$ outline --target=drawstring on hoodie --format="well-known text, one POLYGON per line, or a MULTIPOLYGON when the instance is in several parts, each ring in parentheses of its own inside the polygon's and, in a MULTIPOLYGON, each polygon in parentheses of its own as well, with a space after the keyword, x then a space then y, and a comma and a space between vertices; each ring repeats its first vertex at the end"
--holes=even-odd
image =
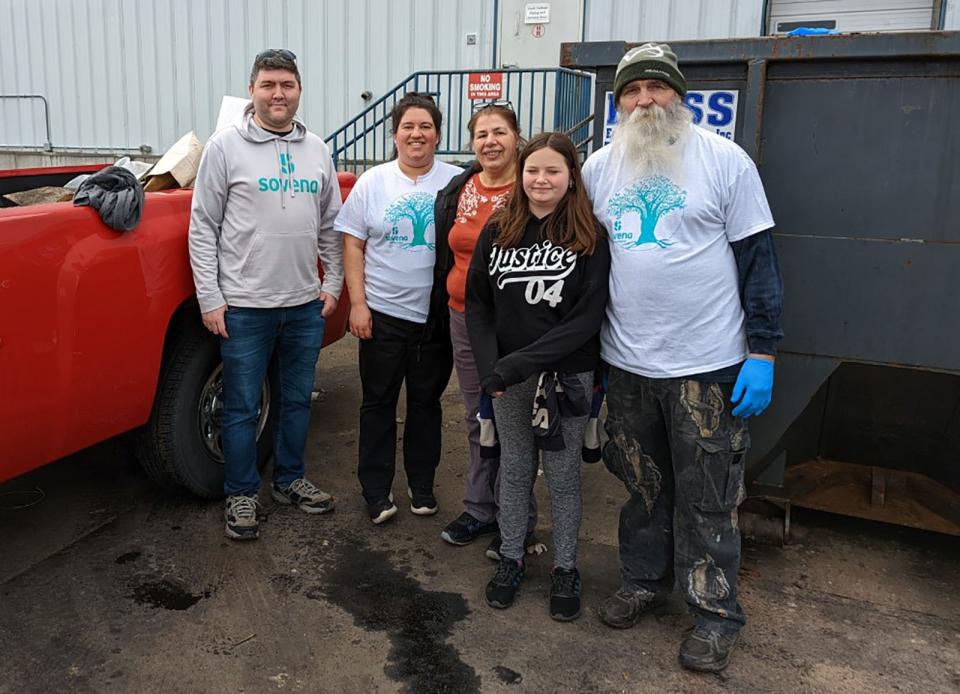
MULTIPOLYGON (((293 163, 290 157, 291 143, 296 143, 302 141, 307 133, 306 129, 302 122, 294 117, 292 130, 284 134, 280 134, 266 129, 256 123, 253 104, 248 104, 244 111, 241 121, 235 125, 241 136, 251 143, 267 145, 269 141, 273 142, 278 171, 277 181, 281 182, 279 189, 282 210, 286 208, 287 197, 291 199, 296 198, 296 192, 294 187, 295 179, 293 175, 293 163)), ((270 191, 275 190, 270 185, 270 191)))
MULTIPOLYGON (((273 141, 275 146, 276 157, 278 164, 278 177, 283 177, 283 168, 279 144, 279 138, 275 138, 273 141)), ((281 205, 282 209, 285 209, 283 185, 280 185, 280 189, 281 205)))
POLYGON ((284 191, 285 188, 289 189, 291 198, 295 197, 295 192, 291 175, 291 164, 289 142, 283 139, 285 150, 286 171, 284 171, 284 166, 279 144, 282 138, 274 138, 275 149, 277 156, 279 177, 286 177, 286 186, 280 185, 281 208, 285 210, 284 191))
POLYGON ((284 140, 285 150, 286 148, 287 174, 287 180, 291 198, 295 197, 295 190, 292 177, 292 161, 290 157, 290 149, 288 141, 284 140))

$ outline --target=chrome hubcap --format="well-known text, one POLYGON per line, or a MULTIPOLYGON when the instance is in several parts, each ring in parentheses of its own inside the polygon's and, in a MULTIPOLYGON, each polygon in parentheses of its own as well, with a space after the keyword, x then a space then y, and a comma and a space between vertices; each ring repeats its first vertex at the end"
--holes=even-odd
MULTIPOLYGON (((223 391, 222 364, 218 364, 217 368, 212 372, 203 387, 200 397, 198 409, 198 425, 200 437, 203 441, 210 456, 219 464, 223 464, 222 438, 223 391)), ((260 405, 258 409, 256 437, 259 441, 269 417, 270 403, 270 392, 269 381, 265 378, 261 391, 260 405)))

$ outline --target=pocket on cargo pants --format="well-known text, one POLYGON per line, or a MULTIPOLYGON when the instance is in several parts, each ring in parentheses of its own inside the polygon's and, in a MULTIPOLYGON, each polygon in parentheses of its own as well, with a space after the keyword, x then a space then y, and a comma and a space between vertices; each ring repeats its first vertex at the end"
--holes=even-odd
POLYGON ((730 436, 708 437, 698 437, 696 441, 698 462, 702 478, 702 486, 700 499, 696 506, 703 512, 729 512, 738 507, 745 497, 744 478, 744 470, 746 453, 749 446, 749 436, 744 419, 735 418, 730 436))

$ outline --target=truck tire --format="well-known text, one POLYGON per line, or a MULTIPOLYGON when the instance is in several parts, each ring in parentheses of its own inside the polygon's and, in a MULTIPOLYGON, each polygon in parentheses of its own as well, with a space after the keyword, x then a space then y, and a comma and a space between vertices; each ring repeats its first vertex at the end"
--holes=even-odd
MULTIPOLYGON (((166 349, 153 411, 141 438, 139 456, 142 467, 150 479, 166 489, 186 491, 201 498, 214 499, 223 497, 224 470, 220 442, 222 367, 218 339, 203 328, 199 319, 182 321, 172 334, 166 349)), ((272 368, 263 386, 257 444, 258 466, 262 470, 272 455, 272 433, 276 410, 272 395, 280 391, 272 368)))

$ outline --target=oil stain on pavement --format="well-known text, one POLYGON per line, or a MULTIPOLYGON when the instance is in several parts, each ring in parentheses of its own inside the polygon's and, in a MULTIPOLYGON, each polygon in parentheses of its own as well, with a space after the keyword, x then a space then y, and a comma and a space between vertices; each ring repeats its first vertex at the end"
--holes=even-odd
POLYGON ((463 596, 457 593, 427 591, 405 571, 392 566, 389 553, 370 549, 366 542, 355 538, 338 544, 337 555, 329 562, 320 586, 306 593, 307 598, 328 600, 353 616, 355 624, 367 630, 386 632, 391 642, 385 673, 392 679, 403 684, 404 691, 428 694, 448 692, 479 693, 480 679, 473 668, 461 660, 456 649, 446 643, 454 624, 468 616, 469 610, 463 596))
POLYGON ((136 584, 133 588, 133 600, 139 604, 155 608, 160 608, 170 610, 187 610, 202 599, 210 596, 210 592, 195 594, 190 592, 182 585, 177 582, 165 578, 157 581, 146 581, 136 584))

